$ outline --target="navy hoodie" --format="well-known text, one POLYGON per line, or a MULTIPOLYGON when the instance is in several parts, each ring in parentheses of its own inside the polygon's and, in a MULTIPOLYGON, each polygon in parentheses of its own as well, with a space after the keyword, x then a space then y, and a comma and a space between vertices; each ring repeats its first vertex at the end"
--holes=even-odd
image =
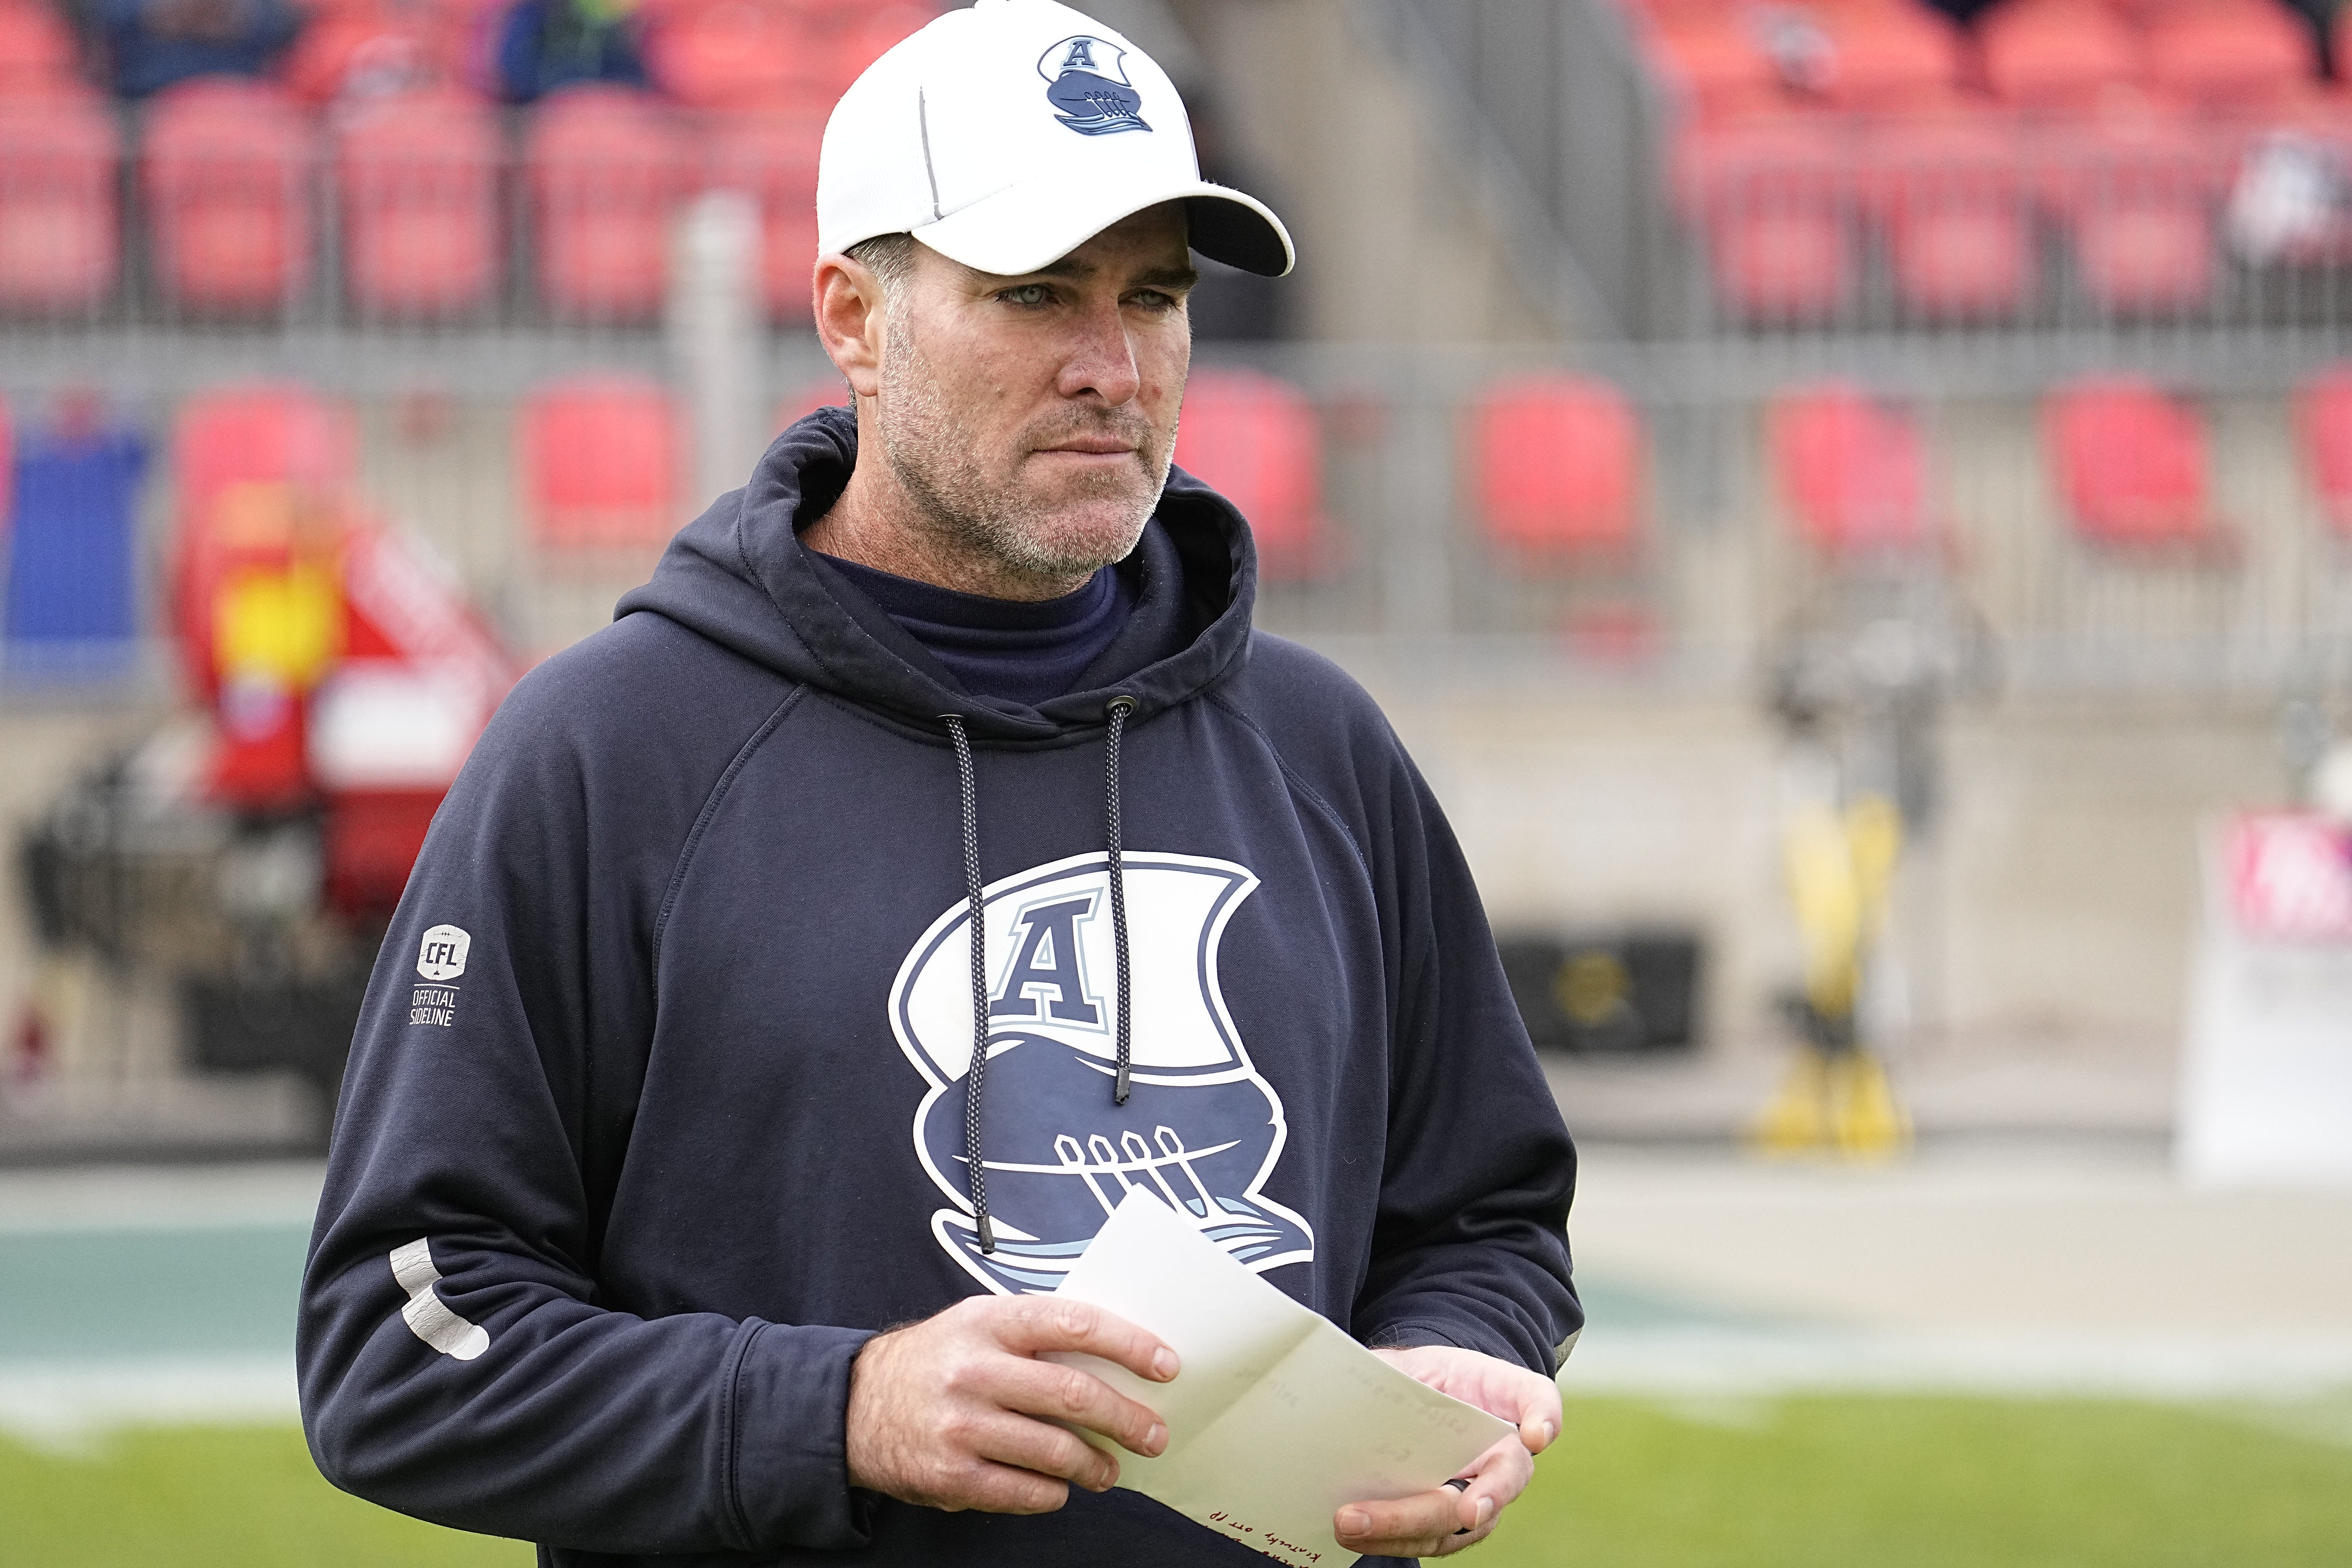
POLYGON ((979 1292, 1050 1290, 1129 1185, 1159 1193, 1244 1264, 1369 1343, 1463 1345, 1547 1373, 1580 1322, 1564 1235, 1575 1157, 1511 1001, 1473 884, 1435 802, 1372 701, 1331 664, 1250 626, 1255 565, 1244 522, 1227 502, 1178 470, 1140 543, 1140 598, 1128 626, 1070 693, 1032 707, 973 698, 795 534, 837 498, 856 457, 852 420, 826 409, 780 437, 751 481, 685 530, 612 626, 536 668, 501 707, 438 814, 378 959, 345 1083, 300 1307, 299 1372, 310 1446, 330 1480, 387 1507, 463 1529, 538 1541, 543 1564, 1162 1564, 1263 1561, 1134 1493, 1084 1494, 1043 1517, 936 1512, 851 1488, 843 1456, 848 1369, 866 1338, 979 1292), (976 1015, 989 1018, 977 1132, 993 1249, 981 1245, 966 1113, 976 1015), (982 881, 982 995, 971 975, 967 850, 982 881), (1122 967, 1132 1092, 1116 1100, 1122 967), (960 718, 972 754, 966 785, 945 716, 960 718), (1132 702, 1114 758, 1107 716, 1118 697, 1132 702))

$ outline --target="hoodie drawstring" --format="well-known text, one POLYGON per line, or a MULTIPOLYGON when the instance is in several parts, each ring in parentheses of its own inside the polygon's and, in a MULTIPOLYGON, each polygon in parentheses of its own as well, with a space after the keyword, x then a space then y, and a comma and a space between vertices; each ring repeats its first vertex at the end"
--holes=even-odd
POLYGON ((956 752, 961 806, 961 831, 968 894, 968 926, 973 1016, 973 1040, 965 1096, 968 1180, 982 1253, 993 1253, 994 1240, 987 1205, 985 1173, 981 1152, 982 1091, 990 1029, 982 878, 978 832, 976 780, 971 747, 961 718, 955 715, 943 715, 956 752))
POLYGON ((1136 705, 1134 699, 1122 695, 1113 698, 1108 705, 1105 772, 1107 862, 1114 925, 1117 975, 1117 1070, 1114 1088, 1115 1103, 1123 1106, 1129 1098, 1131 1044, 1129 931, 1124 893, 1122 854, 1120 749, 1124 725, 1136 705))
MULTIPOLYGON (((973 1015, 973 1045, 965 1093, 968 1185, 982 1254, 992 1254, 994 1247, 981 1144, 983 1083, 991 1030, 975 772, 972 749, 961 715, 940 715, 955 748, 961 808, 961 835, 967 887, 967 915, 973 1015)), ((1125 722, 1137 705, 1133 697, 1115 696, 1107 707, 1105 794, 1107 857, 1116 954, 1117 1070, 1114 1086, 1114 1103, 1124 1106, 1130 1094, 1131 1024, 1129 945, 1123 879, 1121 809, 1121 742, 1125 722)))

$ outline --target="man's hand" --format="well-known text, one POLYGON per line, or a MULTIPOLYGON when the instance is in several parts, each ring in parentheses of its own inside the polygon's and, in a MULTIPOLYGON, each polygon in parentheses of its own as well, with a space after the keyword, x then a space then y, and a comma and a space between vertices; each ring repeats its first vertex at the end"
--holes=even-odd
POLYGON ((1517 1425, 1517 1433, 1496 1443, 1463 1472, 1464 1486, 1449 1485, 1402 1499, 1345 1504, 1334 1516, 1338 1538, 1345 1548, 1369 1555, 1410 1557, 1446 1555, 1477 1543, 1490 1533, 1502 1510, 1524 1489, 1532 1473, 1532 1457, 1549 1445, 1560 1429, 1561 1404, 1556 1384, 1525 1368, 1465 1349, 1431 1346, 1375 1350, 1375 1353, 1422 1383, 1517 1425))
POLYGON ((1035 1359, 1042 1351, 1081 1352, 1113 1362, 1148 1379, 1166 1383, 1179 1372, 1178 1357, 1163 1342, 1111 1314, 1085 1304, 1045 1297, 968 1299, 922 1322, 868 1341, 852 1365, 846 1420, 846 1450, 850 1484, 927 1507, 1022 1514, 1053 1512, 1067 1500, 1069 1482, 1099 1492, 1116 1484, 1118 1463, 1057 1423, 1084 1427, 1148 1458, 1164 1450, 1168 1433, 1155 1414, 1082 1369, 1035 1359))

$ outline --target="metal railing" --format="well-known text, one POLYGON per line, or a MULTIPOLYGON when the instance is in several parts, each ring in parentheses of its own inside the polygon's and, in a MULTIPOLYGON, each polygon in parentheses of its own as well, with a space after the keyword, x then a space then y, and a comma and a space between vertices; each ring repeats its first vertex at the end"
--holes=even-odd
MULTIPOLYGON (((1757 690, 1760 657, 1780 626, 1850 564, 1807 532, 1772 432, 1780 399, 1825 380, 1862 386, 1920 432, 1923 528, 1939 542, 1911 567, 1946 576, 1979 606, 2002 645, 2012 686, 2235 698, 2278 693, 2352 641, 2352 540, 2315 486, 2294 399, 2328 358, 2302 339, 2249 353, 2242 338, 2184 340, 2135 359, 2099 341, 2050 336, 2020 352, 1958 361, 1891 338, 1831 360, 1798 342, 1768 354, 1750 346, 1610 345, 1573 353, 1333 346, 1202 347, 1195 373, 1248 367, 1298 387, 1312 413, 1307 453, 1327 542, 1306 568, 1268 574, 1265 621, 1405 679, 1533 682, 1720 696, 1757 690), (1484 511, 1474 428, 1483 399, 1518 375, 1586 376, 1618 390, 1634 415, 1640 449, 1630 548, 1607 556, 1517 549, 1484 511), (2061 493, 2042 414, 2050 395, 2084 371, 2133 370, 2181 396, 2206 433, 2210 521, 2230 547, 2203 554, 2104 544, 2075 521, 2061 493)), ((536 387, 585 372, 620 369, 667 381, 688 407, 695 376, 689 345, 655 333, 454 333, 432 340, 353 331, 234 333, 150 331, 25 343, 0 331, 0 385, 24 430, 63 392, 92 389, 163 447, 179 403, 206 387, 254 375, 292 377, 350 401, 359 414, 359 487, 369 508, 436 547, 523 650, 541 653, 594 627, 656 551, 566 553, 533 542, 517 408, 536 387)), ((759 416, 838 387, 812 338, 763 335, 737 383, 759 416)), ((145 493, 143 559, 163 561, 171 516, 169 460, 145 493)), ((686 477, 677 504, 682 523, 718 485, 686 477)), ((1201 453, 1195 466, 1245 498, 1251 481, 1201 453)))

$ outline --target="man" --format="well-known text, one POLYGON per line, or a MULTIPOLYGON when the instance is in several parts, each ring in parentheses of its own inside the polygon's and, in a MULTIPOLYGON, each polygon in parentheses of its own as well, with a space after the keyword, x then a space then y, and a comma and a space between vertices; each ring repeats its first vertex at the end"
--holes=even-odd
POLYGON ((819 195, 818 331, 856 396, 788 430, 744 489, 688 527, 612 626, 536 670, 501 710, 438 817, 382 952, 345 1091, 306 1285, 299 1352, 312 1451, 337 1484, 423 1518, 540 1541, 546 1563, 1197 1564, 1258 1557, 1131 1492, 1075 1426, 1145 1455, 1166 1440, 1152 1411, 1039 1352, 1085 1350, 1160 1382, 1184 1373, 1149 1333, 1048 1294, 1117 1201, 1140 1184, 1243 1262, 1423 1379, 1519 1424, 1454 1486, 1340 1509, 1342 1541, 1375 1557, 1448 1552, 1484 1539, 1559 1426, 1553 1369, 1580 1325, 1563 1233, 1574 1159, 1510 1001, 1467 872, 1428 792, 1370 701, 1330 665, 1248 626, 1255 571, 1244 521, 1169 461, 1187 363, 1188 246, 1265 273, 1288 268, 1288 237, 1250 197, 1200 183, 1174 89, 1124 39, 1046 0, 981 0, 893 50, 845 95, 827 129, 819 195))

